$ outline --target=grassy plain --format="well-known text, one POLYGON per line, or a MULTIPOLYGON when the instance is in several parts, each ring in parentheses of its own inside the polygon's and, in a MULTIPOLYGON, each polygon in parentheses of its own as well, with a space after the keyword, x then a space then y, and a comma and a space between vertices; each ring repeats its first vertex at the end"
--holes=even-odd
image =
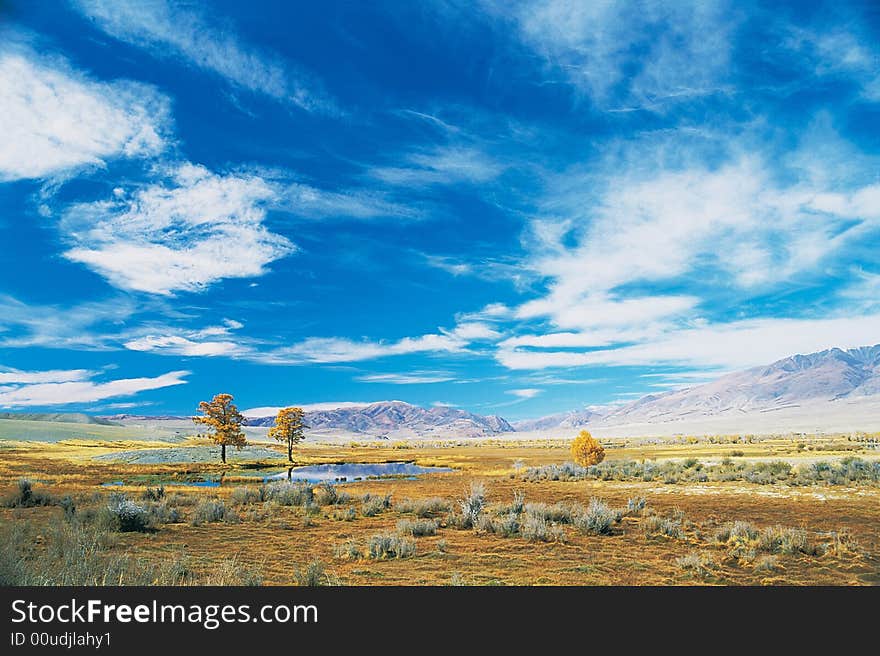
MULTIPOLYGON (((0 493, 14 500, 18 479, 29 478, 35 491, 52 497, 48 505, 7 503, 0 511, 0 528, 7 571, 11 560, 18 572, 64 565, 63 549, 82 548, 83 533, 115 492, 145 507, 144 491, 163 484, 162 519, 145 532, 104 531, 100 547, 89 552, 98 568, 103 559, 125 559, 149 574, 137 581, 124 577, 99 582, 168 582, 168 574, 150 574, 173 562, 182 572, 172 583, 326 583, 346 585, 805 585, 868 585, 880 583, 880 484, 869 482, 804 485, 750 483, 746 481, 665 482, 658 480, 525 480, 526 469, 569 461, 568 442, 551 440, 513 441, 318 444, 306 442, 296 451, 297 464, 415 461, 418 465, 451 467, 455 471, 406 480, 365 480, 335 486, 342 499, 287 505, 260 496, 258 471, 283 464, 283 460, 236 462, 234 449, 225 469, 218 462, 130 464, 94 459, 115 452, 161 447, 185 448, 195 443, 101 435, 96 438, 5 442, 0 445, 0 493), (595 497, 619 515, 606 532, 587 531, 583 522, 548 517, 546 535, 522 528, 538 510, 510 509, 515 504, 557 504, 581 514, 595 497), (462 528, 460 504, 475 481, 485 486, 484 520, 475 527, 462 528), (179 483, 215 476, 225 473, 222 486, 196 489, 179 483), (400 558, 378 549, 379 537, 409 545, 400 558), (77 535, 58 533, 64 525, 79 526, 77 535), (627 509, 639 497, 647 501, 644 510, 627 509), (505 517, 520 529, 499 529, 505 517), (217 571, 247 573, 217 579, 217 571), (210 517, 221 504, 226 517, 210 517), (74 512, 58 501, 69 496, 74 512), (122 480, 123 486, 105 487, 103 483, 122 480)), ((873 463, 880 452, 848 437, 800 435, 730 443, 729 439, 604 440, 608 461, 644 461, 697 463, 787 461, 796 465, 855 456, 873 463)))

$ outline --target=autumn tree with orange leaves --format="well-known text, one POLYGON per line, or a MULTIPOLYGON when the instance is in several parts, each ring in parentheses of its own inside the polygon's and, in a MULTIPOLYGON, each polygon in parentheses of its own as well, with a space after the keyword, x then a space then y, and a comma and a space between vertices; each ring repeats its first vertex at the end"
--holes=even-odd
POLYGON ((210 402, 203 401, 199 403, 199 411, 203 416, 193 416, 194 423, 208 426, 210 430, 208 435, 213 442, 221 446, 221 461, 226 464, 226 446, 233 446, 240 449, 247 444, 246 437, 241 428, 244 418, 232 402, 233 395, 222 393, 214 396, 210 402))
POLYGON ((577 464, 584 467, 598 464, 604 459, 605 455, 604 448, 592 436, 587 430, 582 430, 574 440, 571 446, 571 453, 572 457, 577 464))
POLYGON ((274 426, 268 432, 269 437, 279 441, 287 443, 288 451, 288 460, 293 463, 292 454, 293 446, 305 438, 304 431, 307 427, 304 422, 304 412, 302 408, 296 407, 288 407, 280 410, 276 417, 274 426))

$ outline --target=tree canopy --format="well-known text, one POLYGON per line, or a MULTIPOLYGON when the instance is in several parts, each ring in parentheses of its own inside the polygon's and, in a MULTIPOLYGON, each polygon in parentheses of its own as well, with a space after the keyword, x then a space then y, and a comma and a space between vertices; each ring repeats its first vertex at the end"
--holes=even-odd
POLYGON ((247 444, 246 436, 241 429, 244 418, 232 402, 234 397, 230 394, 222 393, 214 396, 210 402, 203 401, 199 403, 199 411, 203 415, 192 417, 195 423, 207 426, 209 430, 208 436, 215 443, 221 446, 221 462, 226 463, 226 446, 233 446, 239 449, 247 444))

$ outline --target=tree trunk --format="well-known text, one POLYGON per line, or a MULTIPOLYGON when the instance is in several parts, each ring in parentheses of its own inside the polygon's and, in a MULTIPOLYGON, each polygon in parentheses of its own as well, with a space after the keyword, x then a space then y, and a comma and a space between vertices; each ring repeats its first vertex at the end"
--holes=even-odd
POLYGON ((226 444, 222 444, 221 447, 221 455, 222 463, 226 465, 226 444))
POLYGON ((288 442, 288 458, 289 462, 293 463, 292 456, 292 442, 288 442))

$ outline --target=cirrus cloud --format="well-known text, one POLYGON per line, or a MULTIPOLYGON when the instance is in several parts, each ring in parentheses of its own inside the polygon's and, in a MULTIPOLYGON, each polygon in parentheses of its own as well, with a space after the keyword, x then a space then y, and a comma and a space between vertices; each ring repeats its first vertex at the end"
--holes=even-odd
POLYGON ((184 378, 189 371, 173 371, 154 377, 144 377, 113 380, 105 382, 86 381, 48 382, 0 386, 0 407, 52 406, 94 402, 110 398, 132 396, 145 391, 154 390, 188 383, 184 378))

